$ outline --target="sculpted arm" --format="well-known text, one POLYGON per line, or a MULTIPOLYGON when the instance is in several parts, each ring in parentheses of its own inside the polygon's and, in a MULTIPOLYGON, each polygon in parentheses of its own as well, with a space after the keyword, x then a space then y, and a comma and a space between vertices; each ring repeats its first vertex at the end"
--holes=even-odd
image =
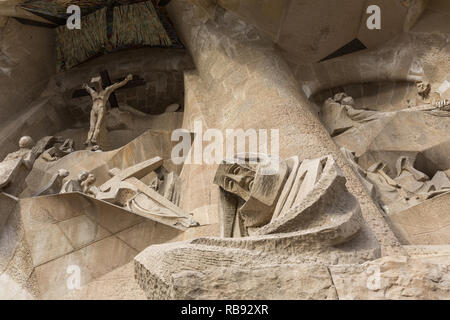
POLYGON ((91 98, 95 92, 94 90, 85 83, 84 83, 82 87, 84 89, 91 95, 91 98))
POLYGON ((106 88, 105 91, 107 95, 111 94, 114 91, 119 88, 124 86, 131 80, 132 80, 133 77, 130 73, 124 80, 118 83, 116 83, 106 88))

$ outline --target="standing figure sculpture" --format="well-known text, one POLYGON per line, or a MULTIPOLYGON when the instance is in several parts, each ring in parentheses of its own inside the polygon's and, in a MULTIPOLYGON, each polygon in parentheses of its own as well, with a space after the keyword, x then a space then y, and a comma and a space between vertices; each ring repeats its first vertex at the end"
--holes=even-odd
POLYGON ((90 94, 93 102, 92 108, 90 116, 90 128, 87 139, 84 145, 88 145, 90 143, 97 144, 97 138, 100 132, 101 126, 103 124, 104 116, 106 109, 106 105, 108 101, 111 94, 117 89, 126 85, 132 79, 132 75, 130 73, 123 81, 114 84, 110 86, 103 90, 101 77, 95 77, 90 81, 96 85, 96 90, 93 89, 86 84, 83 84, 83 88, 90 94))

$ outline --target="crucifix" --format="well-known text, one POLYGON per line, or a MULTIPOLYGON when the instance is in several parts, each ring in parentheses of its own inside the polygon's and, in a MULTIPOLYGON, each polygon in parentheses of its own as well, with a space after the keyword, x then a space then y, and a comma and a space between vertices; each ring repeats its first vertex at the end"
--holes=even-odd
MULTIPOLYGON (((126 85, 133 78, 131 74, 124 79, 120 82, 110 85, 103 89, 102 82, 102 78, 101 76, 93 78, 91 82, 95 84, 96 90, 92 89, 91 87, 86 84, 83 84, 83 88, 88 92, 92 99, 92 108, 90 116, 90 127, 87 139, 85 143, 86 145, 90 144, 97 145, 97 138, 102 128, 106 107, 107 102, 115 90, 126 85)), ((117 100, 113 101, 117 104, 117 100)))
MULTIPOLYGON (((116 91, 121 90, 128 89, 136 87, 145 85, 146 81, 138 76, 133 76, 132 80, 131 80, 124 86, 117 89, 116 91)), ((102 81, 102 87, 105 88, 112 84, 108 71, 105 70, 100 72, 100 76, 102 81)), ((84 89, 76 89, 72 95, 72 99, 82 97, 89 96, 89 93, 84 89)), ((119 107, 116 96, 115 96, 114 91, 110 96, 109 101, 111 108, 117 108, 119 107)), ((124 78, 120 78, 114 81, 116 82, 120 82, 124 80, 124 78)))

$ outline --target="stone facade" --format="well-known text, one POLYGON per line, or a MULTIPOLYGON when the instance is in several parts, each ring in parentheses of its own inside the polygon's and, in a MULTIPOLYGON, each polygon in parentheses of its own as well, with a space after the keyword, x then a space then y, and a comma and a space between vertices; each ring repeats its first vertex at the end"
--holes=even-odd
MULTIPOLYGON (((122 51, 95 58, 67 71, 55 74, 47 68, 53 57, 52 31, 8 22, 0 37, 2 53, 24 40, 12 31, 25 29, 44 40, 35 56, 43 56, 39 81, 28 64, 15 64, 14 55, 4 54, 1 76, 14 75, 24 83, 4 83, 10 92, 2 92, 0 96, 7 105, 0 137, 3 157, 16 150, 19 138, 25 135, 38 140, 44 136, 60 135, 74 142, 74 150, 50 162, 37 156, 28 171, 0 193, 0 298, 11 299, 317 299, 449 299, 450 244, 448 210, 450 203, 449 115, 450 83, 449 23, 450 7, 445 0, 351 0, 345 7, 338 1, 172 0, 165 8, 185 49, 144 48, 122 51), (266 151, 235 153, 215 163, 174 163, 172 134, 180 127, 191 138, 188 156, 209 144, 198 129, 200 123, 202 130, 213 129, 225 136, 228 129, 277 129, 279 134, 279 156, 266 151), (101 146, 78 147, 86 136, 92 103, 90 97, 73 97, 85 83, 106 69, 113 83, 131 73, 145 84, 115 91, 120 107, 107 113, 104 128, 112 147, 102 150, 101 146), (384 13, 381 30, 369 31, 365 25, 367 4, 378 5, 384 13), (320 61, 356 38, 368 49, 320 61), (68 267, 80 267, 82 288, 75 292, 67 287, 68 267), (276 173, 265 174, 265 158, 278 165, 276 173), (167 105, 180 104, 179 112, 165 112, 167 105), (8 114, 17 98, 17 115, 8 114), (23 87, 34 89, 20 97, 23 87)), ((25 169, 20 156, 13 168, 25 169)), ((23 61, 25 50, 19 52, 17 61, 23 61)), ((30 51, 37 44, 30 40, 30 51)))

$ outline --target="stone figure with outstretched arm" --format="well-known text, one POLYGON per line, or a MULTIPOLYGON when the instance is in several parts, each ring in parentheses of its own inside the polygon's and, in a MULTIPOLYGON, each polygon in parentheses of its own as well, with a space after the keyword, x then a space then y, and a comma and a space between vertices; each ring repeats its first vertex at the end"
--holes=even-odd
POLYGON ((92 89, 89 85, 83 83, 83 88, 89 93, 92 99, 93 103, 91 112, 90 117, 90 128, 87 139, 85 142, 86 146, 90 143, 97 144, 97 138, 100 131, 101 126, 103 122, 106 109, 106 105, 108 101, 111 94, 117 89, 126 85, 134 77, 130 74, 122 81, 109 86, 103 90, 101 77, 92 78, 91 82, 95 84, 96 90, 92 89))

